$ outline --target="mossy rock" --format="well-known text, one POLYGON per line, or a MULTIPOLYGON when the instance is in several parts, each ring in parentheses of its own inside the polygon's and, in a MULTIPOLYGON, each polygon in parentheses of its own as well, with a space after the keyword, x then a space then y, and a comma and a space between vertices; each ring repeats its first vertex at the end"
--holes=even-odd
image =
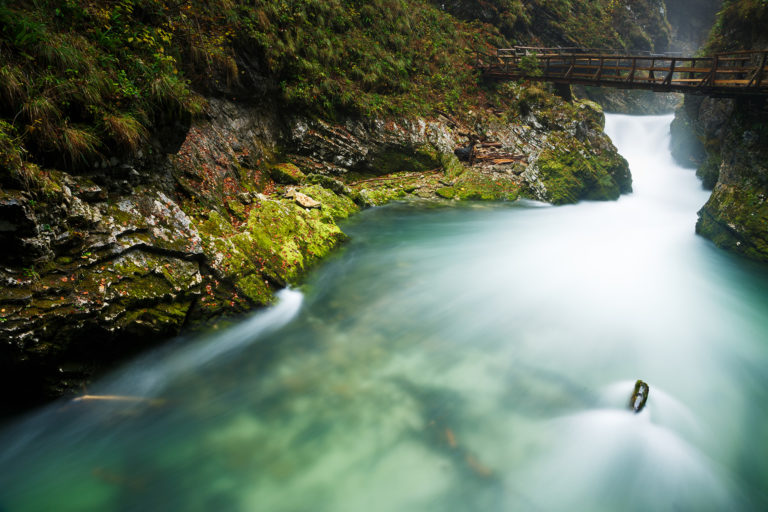
POLYGON ((696 175, 702 180, 702 184, 706 189, 711 190, 714 188, 719 179, 722 160, 721 155, 714 154, 716 155, 710 155, 707 159, 696 171, 696 175))
POLYGON ((365 166, 364 171, 377 175, 389 174, 402 171, 413 172, 421 172, 435 169, 441 167, 440 155, 432 149, 426 146, 413 149, 405 148, 398 146, 393 148, 388 148, 373 153, 369 155, 369 159, 365 166))
POLYGON ((719 247, 738 253, 755 260, 768 261, 768 235, 766 231, 768 224, 768 191, 755 188, 718 184, 709 200, 699 213, 699 218, 695 228, 697 233, 711 240, 719 247))
POLYGON ((290 163, 280 163, 271 167, 270 174, 273 180, 278 183, 288 185, 293 185, 298 184, 306 178, 305 174, 296 166, 290 163))
POLYGON ((360 190, 360 195, 365 202, 374 206, 380 206, 394 200, 406 198, 407 193, 401 188, 378 187, 380 188, 365 188, 360 190))
POLYGON ((441 154, 440 157, 441 164, 444 171, 444 173, 447 178, 453 179, 459 176, 465 172, 465 167, 454 154, 441 154))
POLYGON ((436 190, 435 192, 438 196, 447 199, 453 199, 457 196, 455 187, 444 187, 436 190))
POLYGON ((495 176, 469 171, 467 171, 459 177, 452 187, 456 198, 462 200, 484 200, 488 201, 511 200, 516 200, 520 194, 520 188, 519 184, 506 177, 495 176))
POLYGON ((268 304, 272 301, 273 283, 282 285, 295 282, 314 263, 324 257, 346 237, 335 222, 335 218, 342 218, 357 210, 357 206, 349 199, 317 186, 307 187, 302 191, 313 195, 324 204, 322 209, 307 210, 296 205, 293 201, 264 198, 248 212, 245 224, 235 227, 217 212, 211 212, 206 220, 200 224, 199 229, 207 257, 220 275, 233 281, 244 297, 257 304, 268 304))
POLYGON ((556 141, 554 149, 548 149, 542 152, 537 162, 540 179, 546 189, 544 200, 556 205, 574 203, 580 200, 617 200, 622 193, 632 192, 632 181, 628 164, 624 158, 614 151, 605 151, 599 154, 594 154, 574 143, 570 147, 562 145, 564 141, 556 141))
POLYGON ((309 186, 301 188, 300 192, 321 203, 323 211, 329 213, 335 220, 343 219, 360 210, 352 199, 346 196, 337 194, 332 191, 318 185, 309 186))

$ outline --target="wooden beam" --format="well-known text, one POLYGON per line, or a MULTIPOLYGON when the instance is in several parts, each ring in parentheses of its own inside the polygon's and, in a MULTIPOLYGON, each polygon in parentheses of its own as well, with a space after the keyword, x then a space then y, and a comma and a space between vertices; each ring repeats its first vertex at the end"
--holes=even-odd
POLYGON ((762 54, 758 65, 747 86, 748 87, 752 87, 759 88, 762 78, 763 71, 766 63, 766 57, 768 54, 768 52, 762 54))

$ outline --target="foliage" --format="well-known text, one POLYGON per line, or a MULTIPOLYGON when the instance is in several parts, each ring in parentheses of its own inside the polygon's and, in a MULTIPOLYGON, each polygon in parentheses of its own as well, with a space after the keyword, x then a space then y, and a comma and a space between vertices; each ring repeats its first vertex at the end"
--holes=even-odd
MULTIPOLYGON (((165 124, 202 111, 206 105, 200 94, 252 95, 253 79, 266 86, 260 91, 277 98, 284 106, 331 119, 344 112, 368 116, 427 115, 446 111, 457 115, 483 104, 493 92, 481 85, 473 68, 475 52, 518 42, 568 42, 596 46, 623 44, 621 35, 610 27, 625 18, 627 0, 534 0, 501 0, 448 2, 448 9, 428 0, 237 0, 210 2, 203 0, 0 0, 0 119, 13 127, 14 138, 38 164, 68 168, 95 164, 107 157, 134 153, 165 124), (493 7, 490 21, 473 15, 476 5, 493 7), (464 21, 450 14, 451 6, 468 5, 464 21)), ((632 0, 635 13, 658 0, 632 0)))
POLYGON ((212 68, 228 66, 233 49, 224 46, 228 33, 222 21, 212 30, 199 29, 216 23, 218 11, 207 3, 145 0, 114 0, 103 2, 88 0, 46 0, 10 2, 0 0, 0 117, 18 133, 17 139, 42 163, 70 168, 97 162, 104 155, 136 152, 159 122, 180 112, 198 110, 199 99, 190 91, 190 77, 210 73, 212 68), (187 58, 194 54, 198 60, 187 58))
POLYGON ((768 41, 768 35, 764 29, 768 24, 768 0, 726 0, 718 15, 706 46, 705 53, 720 51, 726 51, 764 47, 768 41))
POLYGON ((511 42, 518 44, 573 46, 583 46, 597 48, 633 49, 665 51, 669 40, 670 28, 665 17, 664 1, 660 0, 442 0, 435 0, 435 4, 444 5, 448 11, 463 19, 473 19, 496 25, 511 42))
POLYGON ((521 58, 518 66, 525 76, 534 77, 541 76, 543 73, 541 69, 539 59, 534 55, 526 55, 521 58))

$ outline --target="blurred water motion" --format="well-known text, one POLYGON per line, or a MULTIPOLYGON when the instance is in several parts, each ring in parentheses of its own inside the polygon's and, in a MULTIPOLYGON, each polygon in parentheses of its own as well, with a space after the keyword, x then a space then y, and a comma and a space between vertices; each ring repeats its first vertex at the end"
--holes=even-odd
POLYGON ((617 201, 553 208, 530 202, 435 208, 431 205, 394 205, 364 212, 345 227, 353 243, 312 275, 303 292, 285 291, 278 305, 208 339, 179 341, 128 366, 90 392, 162 399, 154 402, 57 404, 5 428, 0 437, 0 510, 14 511, 377 511, 766 510, 768 403, 768 276, 765 269, 722 253, 693 233, 697 210, 708 198, 693 174, 650 148, 665 147, 671 117, 610 116, 606 128, 632 167, 636 192, 617 201), (639 377, 651 385, 647 407, 637 416, 626 408, 634 383, 639 377))

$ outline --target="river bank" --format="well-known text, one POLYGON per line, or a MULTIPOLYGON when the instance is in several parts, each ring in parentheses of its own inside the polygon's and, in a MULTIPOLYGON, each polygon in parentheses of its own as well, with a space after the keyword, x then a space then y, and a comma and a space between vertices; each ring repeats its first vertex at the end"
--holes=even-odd
POLYGON ((450 118, 326 122, 301 116, 281 117, 280 112, 249 108, 223 100, 210 100, 208 119, 194 122, 168 157, 148 156, 115 164, 102 171, 74 174, 38 169, 28 189, 4 188, 0 207, 13 222, 5 232, 4 264, 0 273, 7 289, 0 301, 3 312, 0 332, 9 343, 2 345, 4 388, 24 388, 29 396, 55 396, 78 389, 108 363, 189 328, 204 328, 216 321, 270 303, 275 290, 299 281, 306 271, 346 239, 336 223, 365 207, 405 198, 512 200, 523 196, 562 205, 584 199, 614 199, 632 189, 627 166, 602 131, 604 119, 599 106, 589 102, 566 103, 545 90, 512 86, 505 111, 478 111, 468 123, 450 118), (486 146, 472 165, 458 160, 453 151, 473 141, 486 146))

